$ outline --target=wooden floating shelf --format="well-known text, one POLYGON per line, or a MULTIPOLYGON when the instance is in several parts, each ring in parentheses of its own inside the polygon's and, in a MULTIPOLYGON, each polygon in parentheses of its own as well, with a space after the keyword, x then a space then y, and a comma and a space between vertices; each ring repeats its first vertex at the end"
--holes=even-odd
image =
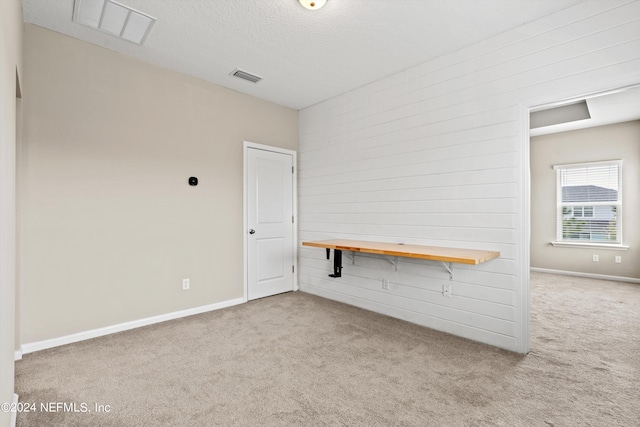
POLYGON ((412 258, 476 265, 501 256, 499 251, 495 251, 477 250, 454 248, 401 244, 378 242, 337 239, 317 241, 303 242, 301 245, 349 251, 412 258))
MULTIPOLYGON (((442 262, 445 267, 450 274, 450 279, 453 279, 453 263, 476 265, 501 256, 499 251, 493 251, 453 248, 405 244, 338 239, 330 240, 312 241, 302 242, 303 246, 326 248, 327 252, 332 249, 340 252, 340 264, 339 269, 341 269, 341 251, 349 251, 353 253, 368 253, 382 255, 390 257, 403 257, 417 259, 422 259, 442 262)), ((338 257, 336 252, 334 259, 334 277, 341 277, 335 261, 338 257)), ((397 259, 391 263, 397 268, 397 259)))

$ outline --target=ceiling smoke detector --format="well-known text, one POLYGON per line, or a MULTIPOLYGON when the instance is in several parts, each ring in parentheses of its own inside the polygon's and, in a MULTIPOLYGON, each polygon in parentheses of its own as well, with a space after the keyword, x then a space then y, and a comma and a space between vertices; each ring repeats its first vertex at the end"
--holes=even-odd
POLYGON ((307 9, 312 10, 317 10, 323 7, 325 4, 327 0, 299 0, 300 4, 307 9))
POLYGON ((111 0, 75 0, 73 17, 73 21, 92 28, 115 36, 139 45, 143 44, 157 19, 111 0))

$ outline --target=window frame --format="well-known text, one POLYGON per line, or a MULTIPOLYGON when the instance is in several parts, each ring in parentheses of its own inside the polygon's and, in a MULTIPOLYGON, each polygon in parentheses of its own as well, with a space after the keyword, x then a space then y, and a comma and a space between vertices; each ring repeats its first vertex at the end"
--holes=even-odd
POLYGON ((556 240, 550 243, 555 246, 578 247, 597 247, 626 250, 629 247, 623 245, 623 219, 622 210, 623 206, 622 183, 622 176, 623 160, 608 160, 606 161, 600 161, 566 164, 556 165, 552 166, 556 174, 556 240), (562 183, 561 181, 562 171, 573 169, 585 169, 591 167, 611 166, 616 165, 618 169, 618 186, 617 201, 613 202, 608 201, 600 202, 589 201, 571 202, 562 202, 562 183), (587 207, 591 207, 591 216, 579 216, 581 219, 588 218, 595 218, 596 206, 616 206, 616 241, 602 241, 602 242, 591 240, 572 240, 563 238, 563 221, 565 214, 565 208, 570 208, 573 215, 575 208, 579 207, 583 215, 587 207))

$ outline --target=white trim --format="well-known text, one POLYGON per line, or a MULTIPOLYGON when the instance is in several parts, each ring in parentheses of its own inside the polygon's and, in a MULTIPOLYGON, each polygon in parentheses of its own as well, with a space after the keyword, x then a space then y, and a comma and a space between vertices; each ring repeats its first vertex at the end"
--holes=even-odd
POLYGON ((591 92, 580 96, 575 97, 571 97, 558 101, 547 103, 541 103, 530 108, 530 112, 535 112, 551 108, 563 106, 578 102, 583 101, 589 98, 593 98, 597 97, 610 95, 622 92, 626 90, 631 89, 639 88, 640 84, 636 83, 620 86, 617 89, 591 92))
POLYGON ((596 97, 605 96, 623 92, 629 89, 635 89, 640 87, 636 77, 631 78, 615 80, 606 86, 613 87, 616 89, 604 89, 595 87, 593 90, 576 96, 572 96, 553 101, 549 100, 555 96, 544 95, 544 97, 539 96, 526 103, 529 107, 529 112, 534 112, 546 109, 565 105, 596 97))
POLYGON ((555 247, 561 247, 584 248, 595 248, 604 249, 626 251, 631 247, 627 246, 618 244, 609 244, 589 243, 585 243, 562 241, 552 241, 551 244, 555 247))
POLYGON ((284 154, 292 155, 293 173, 293 213, 294 217, 293 228, 293 263, 295 271, 293 275, 293 287, 294 291, 299 291, 298 280, 298 257, 297 253, 298 245, 298 231, 297 227, 298 221, 297 173, 297 152, 292 150, 255 143, 248 141, 243 141, 243 226, 242 230, 243 252, 243 264, 244 302, 248 302, 248 237, 247 233, 248 225, 247 211, 248 201, 248 190, 247 186, 248 176, 248 149, 256 149, 284 154))
POLYGON ((243 218, 242 236, 243 248, 243 258, 242 262, 243 268, 243 298, 244 302, 248 302, 248 268, 247 264, 248 256, 248 236, 247 238, 248 222, 247 208, 248 200, 248 181, 247 177, 248 171, 248 151, 251 143, 244 141, 243 146, 243 202, 242 206, 243 218))
POLYGON ((627 277, 606 275, 588 273, 557 270, 541 268, 531 267, 531 271, 552 274, 564 275, 598 279, 604 280, 619 281, 635 283, 640 283, 640 279, 627 277))
POLYGON ((521 209, 520 226, 520 256, 522 260, 519 270, 521 281, 520 291, 517 295, 519 302, 516 306, 516 318, 519 324, 519 332, 516 338, 516 351, 523 354, 529 353, 530 349, 530 238, 530 181, 531 177, 530 170, 530 138, 529 134, 530 120, 530 110, 525 104, 519 104, 520 123, 519 136, 522 142, 519 146, 521 152, 520 157, 520 205, 521 209))
POLYGON ((22 359, 23 354, 21 349, 17 350, 15 350, 14 355, 14 361, 17 361, 22 359))
POLYGON ((24 344, 21 347, 22 354, 26 354, 50 348, 77 342, 106 335, 124 331, 180 318, 212 311, 244 303, 245 301, 242 297, 234 299, 212 304, 150 317, 146 318, 82 332, 46 340, 24 344))
POLYGON ((619 159, 614 159, 616 160, 600 161, 588 162, 557 165, 552 166, 554 170, 561 169, 583 168, 591 166, 599 166, 612 165, 614 164, 619 166, 623 166, 623 160, 619 159))
MULTIPOLYGON (((17 422, 17 410, 11 412, 11 414, 9 426, 11 427, 15 427, 17 422)), ((19 400, 19 398, 18 394, 13 393, 13 408, 17 408, 19 400)))

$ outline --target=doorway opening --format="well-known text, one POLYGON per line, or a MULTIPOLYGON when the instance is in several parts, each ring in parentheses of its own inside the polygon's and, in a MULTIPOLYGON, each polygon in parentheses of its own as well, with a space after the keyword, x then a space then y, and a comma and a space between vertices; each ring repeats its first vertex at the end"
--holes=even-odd
MULTIPOLYGON (((640 84, 633 84, 615 89, 528 107, 523 111, 529 124, 527 129, 524 167, 528 178, 523 191, 524 233, 526 269, 523 276, 526 280, 524 326, 526 341, 529 340, 529 302, 531 294, 529 272, 580 276, 590 278, 629 281, 640 283, 640 271, 631 260, 639 258, 640 232, 635 213, 640 207, 640 136, 640 84), (621 220, 621 232, 613 246, 596 241, 562 245, 562 233, 574 226, 585 230, 596 221, 595 213, 610 201, 598 200, 598 187, 602 196, 606 192, 610 198, 620 192, 623 208, 607 217, 607 226, 614 218, 621 220), (564 166, 576 167, 586 165, 584 169, 599 162, 618 162, 623 165, 619 188, 599 182, 582 182, 567 188, 560 184, 558 170, 564 166), (580 187, 590 191, 586 200, 567 200, 580 187), (564 197, 572 209, 560 211, 564 197)), ((577 233, 582 239, 590 233, 577 233)))

